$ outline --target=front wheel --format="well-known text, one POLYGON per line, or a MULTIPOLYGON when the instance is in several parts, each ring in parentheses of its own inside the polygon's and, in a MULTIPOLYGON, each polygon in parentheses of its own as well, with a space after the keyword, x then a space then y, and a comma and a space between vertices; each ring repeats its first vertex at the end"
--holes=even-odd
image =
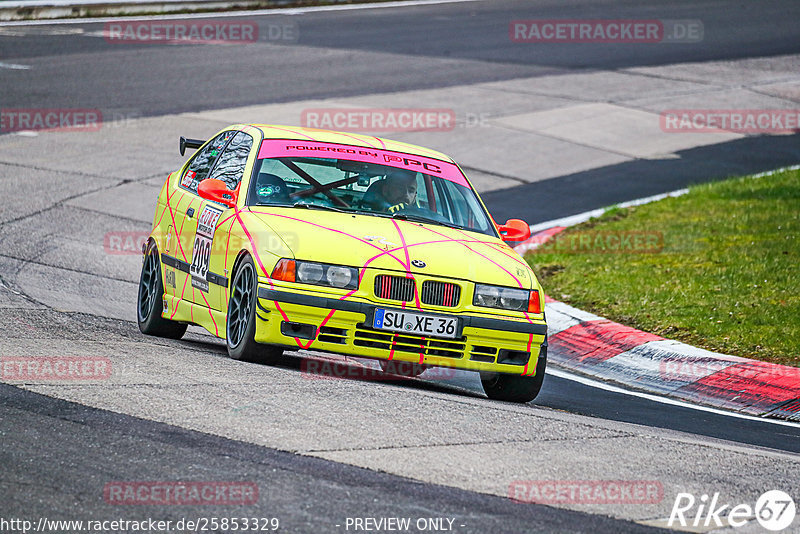
POLYGON ((162 317, 162 309, 164 292, 159 254, 156 244, 152 241, 148 244, 145 254, 139 285, 137 304, 137 312, 138 326, 143 334, 175 339, 180 339, 184 334, 187 328, 187 324, 171 321, 162 317))
POLYGON ((490 399, 510 402, 525 403, 534 400, 538 395, 543 384, 546 366, 546 346, 542 346, 536 367, 536 372, 534 377, 499 373, 481 373, 481 382, 485 393, 490 399))
POLYGON ((229 356, 233 359, 265 363, 269 363, 279 357, 283 352, 282 348, 259 344, 254 341, 256 325, 256 311, 258 284, 255 266, 251 257, 247 254, 242 260, 234 275, 231 290, 231 296, 228 305, 226 331, 226 343, 229 356))

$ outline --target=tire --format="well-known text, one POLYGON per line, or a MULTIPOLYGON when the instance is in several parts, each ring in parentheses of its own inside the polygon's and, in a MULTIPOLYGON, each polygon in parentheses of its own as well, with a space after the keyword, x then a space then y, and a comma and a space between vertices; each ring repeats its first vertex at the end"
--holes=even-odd
POLYGON ((532 401, 538 396, 544 381, 546 365, 546 346, 543 346, 537 362, 536 373, 533 377, 498 373, 481 373, 481 382, 485 393, 490 399, 510 402, 525 403, 532 401))
POLYGON ((229 356, 234 359, 262 363, 271 363, 278 359, 283 352, 283 348, 256 343, 254 339, 256 324, 256 313, 258 282, 256 269, 252 259, 248 253, 241 261, 237 267, 232 279, 230 299, 228 305, 226 325, 226 343, 229 356))
POLYGON ((410 362, 400 361, 396 362, 391 360, 379 360, 380 367, 384 373, 405 377, 416 377, 421 375, 424 371, 428 369, 428 366, 410 362))
POLYGON ((162 308, 164 291, 159 253, 155 243, 151 240, 147 245, 140 278, 137 305, 137 318, 140 331, 147 335, 176 339, 180 339, 186 331, 188 324, 171 321, 162 317, 162 308))

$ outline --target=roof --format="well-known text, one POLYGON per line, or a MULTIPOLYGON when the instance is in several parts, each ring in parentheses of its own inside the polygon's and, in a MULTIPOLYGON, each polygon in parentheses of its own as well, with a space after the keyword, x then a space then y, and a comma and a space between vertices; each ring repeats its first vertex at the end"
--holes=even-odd
POLYGON ((424 156, 454 163, 453 159, 438 151, 415 145, 367 135, 293 126, 258 124, 250 124, 250 126, 260 129, 263 133, 265 139, 291 139, 341 144, 369 148, 375 148, 415 155, 424 156))

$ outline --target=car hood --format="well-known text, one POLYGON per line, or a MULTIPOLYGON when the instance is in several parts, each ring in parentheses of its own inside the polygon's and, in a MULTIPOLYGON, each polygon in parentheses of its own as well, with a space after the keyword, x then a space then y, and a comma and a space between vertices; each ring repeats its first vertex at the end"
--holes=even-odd
POLYGON ((294 254, 295 259, 413 273, 469 280, 476 282, 513 287, 532 287, 532 273, 523 259, 506 244, 495 237, 432 224, 400 220, 377 216, 288 208, 271 208, 259 207, 252 214, 276 233, 294 254))

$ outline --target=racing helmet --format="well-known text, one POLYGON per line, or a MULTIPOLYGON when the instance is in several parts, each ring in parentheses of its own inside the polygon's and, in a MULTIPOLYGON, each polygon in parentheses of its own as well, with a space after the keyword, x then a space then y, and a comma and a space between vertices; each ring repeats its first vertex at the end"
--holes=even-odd
POLYGON ((274 174, 266 173, 259 173, 257 178, 255 192, 259 204, 285 203, 289 202, 289 195, 287 186, 284 180, 274 174))

